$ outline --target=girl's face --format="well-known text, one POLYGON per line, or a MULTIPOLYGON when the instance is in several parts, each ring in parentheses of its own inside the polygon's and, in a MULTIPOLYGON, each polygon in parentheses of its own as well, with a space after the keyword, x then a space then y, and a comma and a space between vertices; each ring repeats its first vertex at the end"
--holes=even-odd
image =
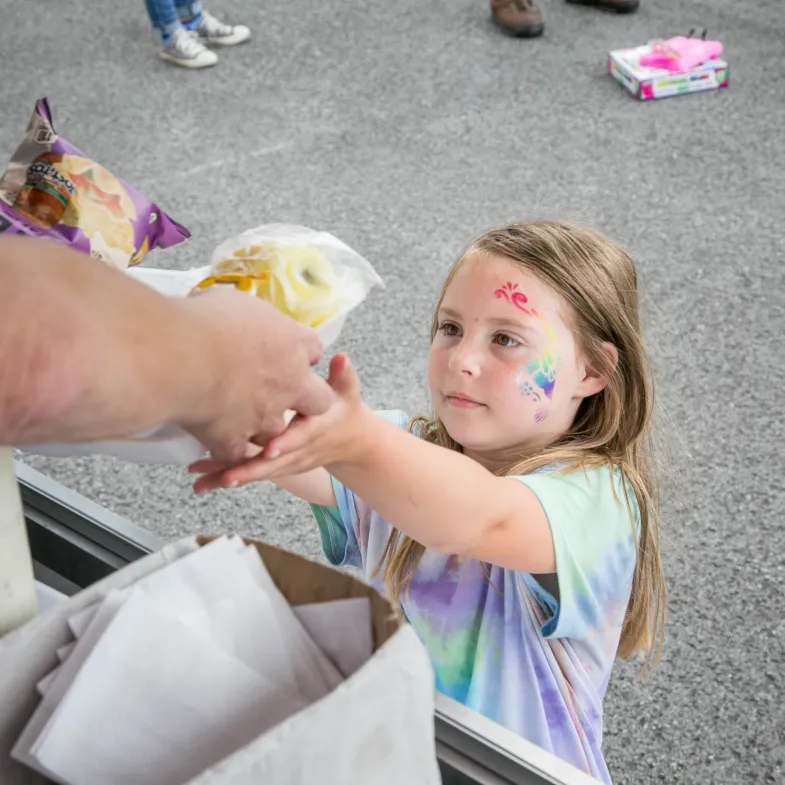
POLYGON ((572 332, 564 317, 568 307, 557 293, 523 267, 503 256, 475 253, 465 259, 447 289, 437 316, 439 325, 429 355, 429 385, 435 413, 453 439, 463 446, 464 452, 491 469, 511 464, 523 453, 550 444, 570 428, 582 398, 598 392, 605 384, 585 367, 572 332))

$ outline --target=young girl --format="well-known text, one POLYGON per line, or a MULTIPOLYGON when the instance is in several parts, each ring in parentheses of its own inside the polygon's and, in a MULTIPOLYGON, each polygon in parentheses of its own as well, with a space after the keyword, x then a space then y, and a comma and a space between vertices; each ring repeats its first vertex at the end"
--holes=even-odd
POLYGON ((311 503, 327 558, 334 564, 359 566, 370 583, 396 600, 430 652, 439 690, 607 783, 610 779, 602 753, 602 705, 615 657, 653 650, 665 604, 652 473, 647 457, 651 396, 640 331, 636 273, 628 253, 595 231, 566 222, 536 221, 493 230, 480 237, 451 269, 434 314, 428 376, 434 416, 410 418, 401 412, 372 413, 361 400, 357 377, 344 355, 334 356, 329 375, 337 400, 326 415, 298 419, 260 455, 232 468, 202 460, 191 469, 204 475, 193 485, 197 492, 269 479, 311 503))

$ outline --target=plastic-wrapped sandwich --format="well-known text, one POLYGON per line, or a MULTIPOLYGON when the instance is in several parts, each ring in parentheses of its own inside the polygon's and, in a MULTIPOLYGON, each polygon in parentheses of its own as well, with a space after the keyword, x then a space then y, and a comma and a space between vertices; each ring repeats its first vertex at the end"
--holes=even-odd
POLYGON ((238 238, 244 242, 233 242, 224 250, 225 243, 216 254, 211 269, 212 274, 198 283, 194 291, 200 291, 215 285, 228 284, 268 301, 295 320, 314 328, 336 315, 340 308, 339 283, 333 266, 319 249, 305 244, 270 239, 250 243, 247 238, 238 238))

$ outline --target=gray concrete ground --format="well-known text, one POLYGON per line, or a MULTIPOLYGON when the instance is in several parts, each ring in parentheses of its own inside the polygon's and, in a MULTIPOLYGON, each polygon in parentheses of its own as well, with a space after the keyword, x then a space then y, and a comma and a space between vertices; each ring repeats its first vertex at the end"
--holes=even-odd
MULTIPOLYGON (((187 245, 150 257, 149 264, 178 268, 204 261, 214 245, 231 233, 268 221, 296 222, 332 231, 372 259, 388 285, 351 318, 341 342, 358 366, 370 404, 418 410, 426 406, 424 375, 429 314, 444 272, 463 244, 490 224, 531 214, 565 214, 589 220, 629 244, 640 261, 649 339, 657 369, 666 457, 664 552, 670 591, 667 635, 662 664, 652 681, 637 680, 634 665, 620 666, 607 697, 606 753, 617 783, 782 782, 785 751, 783 547, 783 370, 784 284, 785 146, 785 11, 780 0, 644 0, 638 15, 618 18, 554 0, 545 4, 547 32, 540 41, 509 40, 491 26, 485 0, 330 0, 218 0, 214 9, 253 26, 254 43, 224 54, 217 69, 200 73, 178 71, 158 61, 141 0, 126 3, 1 0, 0 151, 10 156, 38 96, 49 96, 60 132, 155 199, 195 234, 187 245), (730 90, 639 104, 603 73, 606 50, 686 32, 695 25, 724 40, 731 67, 730 90)), ((241 531, 316 556, 317 535, 304 505, 267 486, 195 499, 182 470, 128 466, 106 459, 56 461, 30 457, 30 464, 169 540, 191 532, 241 531)))

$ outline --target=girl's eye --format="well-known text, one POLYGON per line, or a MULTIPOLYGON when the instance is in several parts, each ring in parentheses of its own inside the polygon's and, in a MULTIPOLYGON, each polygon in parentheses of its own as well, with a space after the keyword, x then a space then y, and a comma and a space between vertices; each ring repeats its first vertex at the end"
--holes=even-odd
POLYGON ((513 348, 521 345, 520 341, 517 340, 506 334, 500 333, 494 336, 494 342, 499 345, 503 347, 508 347, 513 348))
POLYGON ((458 335, 460 331, 457 325, 453 323, 449 322, 443 322, 437 327, 438 331, 448 336, 453 336, 458 335))

